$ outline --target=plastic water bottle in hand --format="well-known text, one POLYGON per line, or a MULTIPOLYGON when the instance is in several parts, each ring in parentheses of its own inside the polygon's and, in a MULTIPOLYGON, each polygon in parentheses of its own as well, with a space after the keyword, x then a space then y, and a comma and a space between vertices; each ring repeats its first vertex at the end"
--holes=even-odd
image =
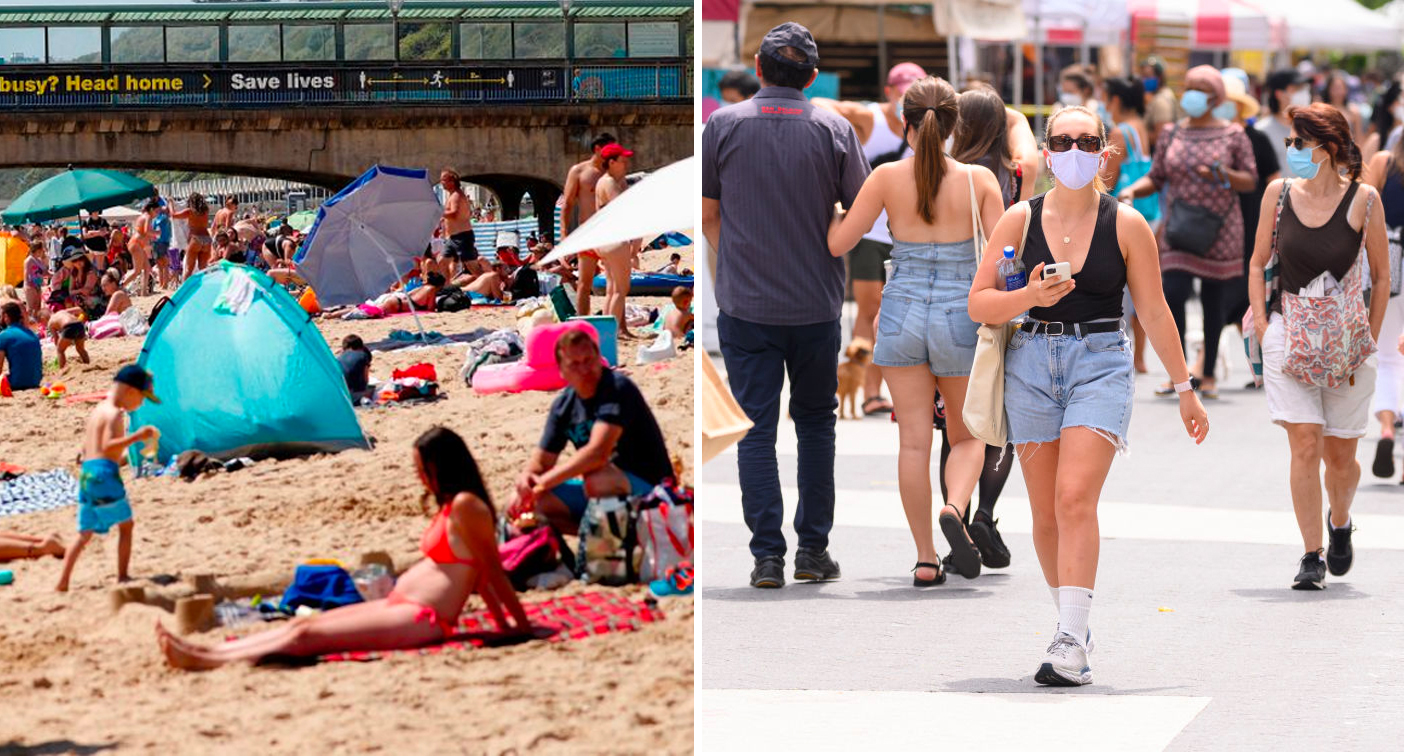
POLYGON ((1027 283, 1027 274, 1024 264, 1016 255, 1014 246, 1005 246, 1001 258, 997 264, 1000 288, 1006 291, 1012 291, 1026 287, 1027 283))

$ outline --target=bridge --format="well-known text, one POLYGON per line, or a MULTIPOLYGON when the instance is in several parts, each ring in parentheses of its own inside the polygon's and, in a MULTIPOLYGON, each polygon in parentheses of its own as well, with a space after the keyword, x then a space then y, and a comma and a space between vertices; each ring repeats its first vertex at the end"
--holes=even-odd
POLYGON ((569 167, 588 155, 591 138, 608 131, 636 152, 633 170, 655 169, 692 153, 691 3, 686 0, 638 3, 627 0, 493 0, 471 3, 412 0, 396 15, 382 2, 205 3, 195 6, 122 6, 121 10, 56 6, 0 9, 0 123, 0 167, 67 166, 186 170, 274 178, 338 189, 374 163, 438 169, 447 165, 498 195, 504 218, 516 218, 524 195, 539 209, 554 206, 569 167))

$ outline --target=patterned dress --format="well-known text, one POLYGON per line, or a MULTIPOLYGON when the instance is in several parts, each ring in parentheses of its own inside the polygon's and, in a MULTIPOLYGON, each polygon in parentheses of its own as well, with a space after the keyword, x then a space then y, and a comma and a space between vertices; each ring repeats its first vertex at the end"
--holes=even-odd
POLYGON ((1232 123, 1226 126, 1194 129, 1180 127, 1172 142, 1170 134, 1176 125, 1164 124, 1156 142, 1158 146, 1169 145, 1168 149, 1159 149, 1155 154, 1149 176, 1166 196, 1167 207, 1180 200, 1206 208, 1224 219, 1218 237, 1204 257, 1171 248, 1163 232, 1159 234, 1160 265, 1163 271, 1181 271, 1212 280, 1229 280, 1243 275, 1244 237, 1245 232, 1238 193, 1212 179, 1201 178, 1194 170, 1200 165, 1210 166, 1217 160, 1227 169, 1257 173, 1251 145, 1241 126, 1232 123))

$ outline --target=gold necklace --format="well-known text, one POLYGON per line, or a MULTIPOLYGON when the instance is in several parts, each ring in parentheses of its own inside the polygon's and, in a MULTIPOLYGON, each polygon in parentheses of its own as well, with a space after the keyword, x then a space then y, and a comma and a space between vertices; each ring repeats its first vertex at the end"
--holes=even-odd
MULTIPOLYGON (((1063 230, 1062 239, 1062 243, 1066 245, 1070 244, 1071 238, 1066 232, 1066 227, 1063 223, 1061 217, 1061 213, 1059 213, 1059 227, 1063 230)), ((1100 203, 1100 198, 1097 205, 1098 207, 1100 203)), ((1095 212, 1095 206, 1094 207, 1094 214, 1095 212)))

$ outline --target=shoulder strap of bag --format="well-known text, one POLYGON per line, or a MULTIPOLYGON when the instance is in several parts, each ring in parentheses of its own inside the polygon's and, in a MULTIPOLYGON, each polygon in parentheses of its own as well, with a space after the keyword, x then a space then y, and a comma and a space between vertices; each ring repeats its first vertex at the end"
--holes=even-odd
POLYGON ((1023 224, 1023 228, 1018 247, 1018 255, 1022 260, 1022 253, 1026 244, 1028 233, 1030 226, 1032 214, 1032 207, 1031 202, 1026 202, 1026 207, 1025 218, 1023 224))
POLYGON ((1128 145, 1134 143, 1135 156, 1137 160, 1144 158, 1144 153, 1140 139, 1137 130, 1128 124, 1124 123, 1118 125, 1117 128, 1122 134, 1124 139, 1128 145))
POLYGON ((1278 251, 1278 237, 1281 213, 1292 184, 1292 178, 1284 178, 1282 186, 1277 203, 1274 219, 1272 241, 1271 245, 1272 255, 1277 255, 1278 251))
POLYGON ((980 221, 978 204, 973 183, 973 167, 966 168, 971 207, 972 223, 973 230, 972 234, 977 259, 983 260, 983 256, 986 249, 986 241, 980 221))

